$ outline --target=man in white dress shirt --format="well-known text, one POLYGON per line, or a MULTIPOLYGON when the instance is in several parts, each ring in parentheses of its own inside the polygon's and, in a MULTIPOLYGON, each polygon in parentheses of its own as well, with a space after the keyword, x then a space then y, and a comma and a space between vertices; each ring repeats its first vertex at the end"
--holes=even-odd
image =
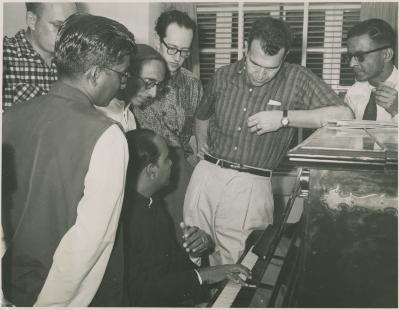
POLYGON ((395 57, 396 37, 395 33, 391 26, 385 21, 378 19, 370 19, 359 23, 349 30, 347 39, 348 55, 348 60, 355 73, 356 82, 348 91, 345 97, 346 103, 352 108, 356 119, 373 120, 385 122, 397 122, 398 90, 398 72, 393 62, 395 57))

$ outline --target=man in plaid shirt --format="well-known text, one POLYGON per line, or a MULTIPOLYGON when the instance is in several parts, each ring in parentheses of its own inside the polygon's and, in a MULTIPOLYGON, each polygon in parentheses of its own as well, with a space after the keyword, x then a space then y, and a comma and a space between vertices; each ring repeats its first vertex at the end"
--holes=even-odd
POLYGON ((27 30, 21 30, 13 37, 4 37, 3 44, 3 97, 2 106, 4 111, 17 103, 45 94, 49 91, 50 87, 57 79, 57 69, 52 61, 56 36, 59 28, 66 18, 73 14, 77 11, 76 4, 72 3, 26 3, 27 12, 26 14, 27 30))

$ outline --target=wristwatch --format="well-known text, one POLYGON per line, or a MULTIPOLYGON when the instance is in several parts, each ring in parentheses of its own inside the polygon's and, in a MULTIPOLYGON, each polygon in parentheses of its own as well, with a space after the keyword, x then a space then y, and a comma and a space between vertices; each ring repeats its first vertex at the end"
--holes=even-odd
POLYGON ((282 127, 284 127, 284 128, 288 126, 289 122, 288 115, 288 110, 283 110, 283 116, 281 120, 282 127))

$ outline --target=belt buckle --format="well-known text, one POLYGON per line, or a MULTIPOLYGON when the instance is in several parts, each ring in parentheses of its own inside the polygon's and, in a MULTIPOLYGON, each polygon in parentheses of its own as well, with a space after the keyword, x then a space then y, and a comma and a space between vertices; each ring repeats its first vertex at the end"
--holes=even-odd
POLYGON ((230 163, 230 167, 233 169, 243 169, 243 165, 239 164, 232 163, 231 165, 230 163))

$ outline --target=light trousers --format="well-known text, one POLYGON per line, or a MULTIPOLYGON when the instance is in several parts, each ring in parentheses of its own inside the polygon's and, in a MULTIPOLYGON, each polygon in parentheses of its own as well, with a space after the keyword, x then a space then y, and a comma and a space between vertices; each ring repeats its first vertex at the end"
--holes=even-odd
POLYGON ((187 225, 197 226, 210 234, 216 245, 215 251, 210 256, 210 266, 236 263, 244 251, 246 239, 252 231, 265 228, 273 222, 273 215, 274 205, 270 177, 263 177, 230 169, 223 168, 202 159, 197 165, 190 180, 185 197, 184 206, 184 220, 187 225))

